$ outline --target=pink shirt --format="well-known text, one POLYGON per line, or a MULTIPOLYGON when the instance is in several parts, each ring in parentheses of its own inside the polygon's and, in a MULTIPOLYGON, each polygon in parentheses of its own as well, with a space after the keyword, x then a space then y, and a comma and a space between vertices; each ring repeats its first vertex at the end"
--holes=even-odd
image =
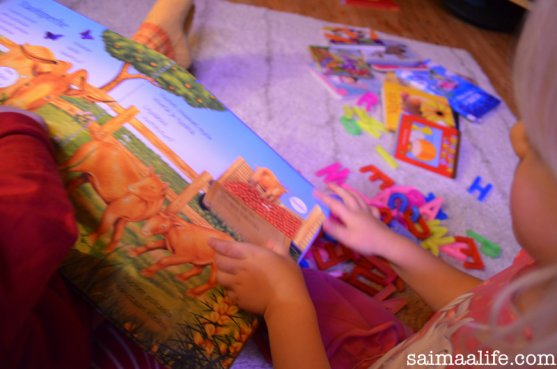
MULTIPOLYGON (((522 250, 517 256, 511 266, 487 280, 470 292, 458 297, 446 306, 438 311, 434 315, 421 330, 388 352, 372 365, 369 369, 379 369, 412 367, 412 365, 419 367, 452 368, 458 365, 444 365, 444 359, 436 360, 435 354, 450 354, 455 361, 458 357, 466 358, 469 353, 483 356, 484 363, 495 359, 485 356, 487 352, 493 352, 479 341, 481 333, 477 326, 489 323, 489 316, 495 300, 499 292, 514 279, 533 265, 533 259, 522 250), (429 366, 419 363, 419 359, 430 361, 429 366), (438 365, 430 365, 434 363, 438 365)), ((516 317, 508 306, 504 306, 500 312, 498 324, 504 325, 515 320, 516 317)))

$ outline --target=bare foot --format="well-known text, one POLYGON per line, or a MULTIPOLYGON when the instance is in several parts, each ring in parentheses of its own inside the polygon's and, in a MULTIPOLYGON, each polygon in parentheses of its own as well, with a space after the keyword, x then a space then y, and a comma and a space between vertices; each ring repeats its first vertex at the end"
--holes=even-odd
POLYGON ((188 36, 192 24, 195 11, 195 7, 192 0, 157 0, 151 9, 141 25, 132 38, 136 41, 141 43, 161 53, 174 60, 179 65, 185 68, 190 68, 192 60, 189 47, 188 36))

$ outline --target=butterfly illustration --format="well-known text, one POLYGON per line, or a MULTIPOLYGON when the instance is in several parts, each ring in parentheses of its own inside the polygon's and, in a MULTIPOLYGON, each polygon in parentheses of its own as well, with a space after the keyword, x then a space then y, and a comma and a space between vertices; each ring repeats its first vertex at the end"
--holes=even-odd
POLYGON ((91 34, 91 30, 86 30, 80 33, 81 36, 81 39, 88 40, 92 40, 94 39, 92 35, 91 34))
POLYGON ((47 39, 56 40, 61 37, 63 37, 63 35, 61 34, 55 34, 49 31, 48 30, 45 34, 44 38, 47 39))

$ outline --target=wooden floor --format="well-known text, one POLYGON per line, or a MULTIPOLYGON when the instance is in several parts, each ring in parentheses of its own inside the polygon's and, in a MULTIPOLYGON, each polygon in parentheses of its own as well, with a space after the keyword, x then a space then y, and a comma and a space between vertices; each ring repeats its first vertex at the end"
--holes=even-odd
POLYGON ((485 30, 475 27, 456 18, 446 11, 441 0, 397 0, 401 9, 397 12, 341 5, 339 0, 228 0, 233 2, 265 7, 275 10, 300 14, 328 21, 372 28, 376 30, 435 44, 465 49, 470 52, 490 79, 500 97, 507 103, 512 111, 516 114, 515 104, 512 97, 511 72, 512 59, 517 39, 516 35, 485 30))

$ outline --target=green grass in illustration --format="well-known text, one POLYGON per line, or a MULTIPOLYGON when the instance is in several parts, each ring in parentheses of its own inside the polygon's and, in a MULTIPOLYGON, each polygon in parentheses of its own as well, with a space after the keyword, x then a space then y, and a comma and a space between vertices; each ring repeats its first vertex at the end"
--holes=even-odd
MULTIPOLYGON (((144 348, 152 353, 173 369, 196 368, 224 368, 230 366, 238 341, 240 324, 252 324, 254 318, 244 312, 236 311, 227 324, 212 323, 208 317, 215 314, 213 310, 223 298, 222 288, 214 288, 198 298, 189 298, 186 291, 207 281, 211 271, 207 266, 200 275, 183 282, 176 279, 175 275, 191 269, 193 265, 187 264, 164 269, 148 279, 139 273, 170 252, 166 250, 159 250, 132 257, 129 251, 161 236, 147 239, 140 233, 145 221, 128 223, 119 245, 113 252, 107 253, 105 249, 111 234, 106 235, 93 244, 88 237, 96 230, 106 205, 90 184, 86 183, 71 193, 70 197, 76 208, 76 215, 79 225, 80 239, 65 261, 61 272, 111 320, 144 348), (220 334, 208 335, 207 325, 214 325, 220 330, 220 334)), ((52 105, 45 105, 39 113, 49 117, 49 126, 56 139, 58 159, 61 163, 67 161, 80 146, 91 139, 85 125, 87 120, 72 116, 52 105)), ((161 158, 125 129, 121 128, 115 134, 116 139, 145 164, 153 167, 154 171, 178 194, 188 186, 187 181, 179 175, 161 158)), ((85 112, 90 112, 101 125, 111 118, 102 108, 83 99, 75 98, 64 98, 85 112)), ((200 205, 202 195, 198 194, 187 204, 217 229, 230 233, 224 224, 209 211, 200 205)), ((67 172, 64 176, 66 181, 80 174, 67 172)), ((245 333, 242 339, 247 339, 245 333)))

